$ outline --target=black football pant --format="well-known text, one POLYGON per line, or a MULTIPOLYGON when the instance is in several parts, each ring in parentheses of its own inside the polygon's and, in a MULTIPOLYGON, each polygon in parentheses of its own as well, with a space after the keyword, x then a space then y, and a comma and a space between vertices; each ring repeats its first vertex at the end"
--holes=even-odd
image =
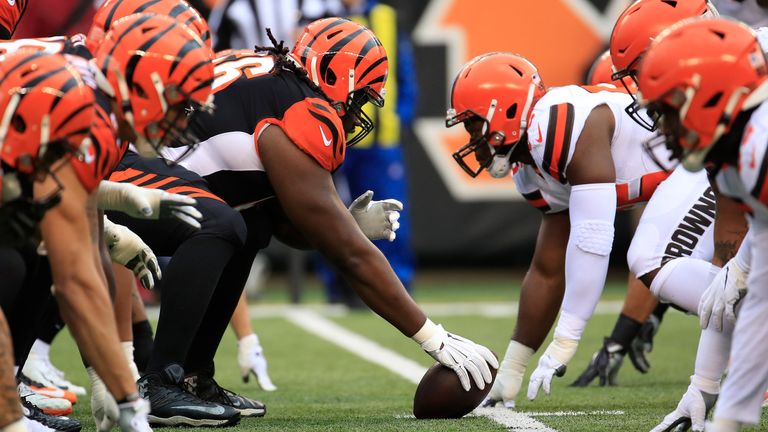
POLYGON ((144 187, 157 188, 194 197, 197 201, 197 208, 203 215, 202 228, 198 230, 176 219, 148 220, 133 219, 117 212, 109 212, 108 217, 114 222, 126 226, 142 238, 152 249, 157 256, 170 256, 171 260, 163 273, 159 286, 161 310, 151 357, 146 372, 157 373, 171 363, 183 365, 187 373, 193 373, 210 365, 242 291, 253 259, 258 251, 257 242, 247 242, 248 231, 243 216, 210 191, 206 182, 198 175, 180 166, 168 166, 161 160, 144 160, 132 153, 128 153, 110 180, 132 183, 144 187))

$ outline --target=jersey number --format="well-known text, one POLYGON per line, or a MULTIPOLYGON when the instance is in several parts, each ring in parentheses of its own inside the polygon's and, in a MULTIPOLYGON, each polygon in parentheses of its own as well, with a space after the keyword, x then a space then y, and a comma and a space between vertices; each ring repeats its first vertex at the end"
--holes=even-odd
POLYGON ((214 65, 214 73, 213 92, 215 93, 225 88, 244 75, 248 79, 268 73, 274 68, 274 59, 270 56, 245 56, 237 58, 224 60, 214 65))

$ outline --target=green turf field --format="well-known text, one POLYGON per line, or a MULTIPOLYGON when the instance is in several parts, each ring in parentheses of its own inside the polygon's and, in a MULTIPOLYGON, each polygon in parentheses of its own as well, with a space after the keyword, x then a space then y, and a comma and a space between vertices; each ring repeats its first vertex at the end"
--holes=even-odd
MULTIPOLYGON (((415 384, 377 365, 368 362, 299 328, 284 318, 254 318, 254 326, 262 341, 269 363, 271 377, 279 389, 271 393, 259 391, 253 381, 244 385, 239 377, 234 336, 228 332, 216 359, 218 381, 227 388, 263 400, 269 409, 265 418, 246 419, 234 430, 297 431, 504 431, 505 427, 485 417, 470 417, 459 420, 421 421, 409 416, 415 384)), ((616 314, 598 315, 591 321, 579 350, 564 378, 555 379, 552 395, 529 403, 524 397, 527 378, 518 405, 518 411, 538 413, 535 419, 558 431, 647 431, 675 406, 688 384, 698 338, 697 319, 672 310, 666 316, 651 356, 652 370, 646 376, 636 372, 627 360, 619 376, 620 387, 575 389, 567 387, 581 372, 615 321, 616 314), (583 415, 563 415, 579 411, 583 415)), ((440 278, 423 280, 416 285, 417 299, 424 304, 449 302, 461 307, 468 301, 506 302, 515 300, 518 292, 499 280, 485 280, 475 284, 469 279, 451 277, 441 282, 440 278)), ((366 312, 356 312, 327 319, 427 367, 432 364, 431 358, 378 317, 366 312)), ((450 330, 487 345, 499 355, 504 353, 515 318, 510 317, 471 315, 432 316, 450 330)), ((87 384, 87 378, 69 335, 63 333, 53 346, 52 359, 74 383, 87 384)), ((88 400, 85 396, 76 406, 75 416, 84 422, 84 430, 94 431, 88 400)), ((268 304, 279 304, 286 296, 279 285, 271 286, 265 294, 268 304)), ((607 287, 605 298, 611 300, 622 299, 623 287, 620 282, 607 287)), ((315 283, 306 296, 312 300, 321 300, 315 283)), ((768 416, 764 416, 762 424, 756 430, 768 430, 768 416)))

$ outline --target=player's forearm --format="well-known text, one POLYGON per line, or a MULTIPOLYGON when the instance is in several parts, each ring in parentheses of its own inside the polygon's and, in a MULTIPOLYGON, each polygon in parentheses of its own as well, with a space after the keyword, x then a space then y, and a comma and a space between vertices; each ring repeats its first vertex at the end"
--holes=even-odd
POLYGON ((0 309, 0 428, 7 426, 19 420, 22 416, 21 407, 16 390, 16 383, 13 371, 13 359, 12 346, 9 329, 6 322, 4 315, 0 309))
POLYGON ((543 343, 555 321, 562 301, 565 287, 562 274, 550 274, 540 269, 534 263, 523 280, 519 303, 517 320, 512 339, 536 351, 543 343))
POLYGON ((419 330, 426 320, 426 316, 409 295, 380 251, 371 245, 366 250, 351 254, 345 259, 335 262, 345 279, 371 309, 407 336, 411 337, 419 330))
POLYGON ((714 232, 714 254, 712 260, 712 264, 722 268, 736 253, 748 229, 744 211, 742 209, 736 201, 721 194, 713 184, 715 192, 716 200, 716 212, 714 232))
POLYGON ((56 297, 60 307, 62 318, 68 326, 82 354, 95 369, 113 395, 119 400, 137 391, 119 343, 112 306, 105 287, 98 284, 95 268, 75 274, 54 276, 54 284, 56 288, 56 297))

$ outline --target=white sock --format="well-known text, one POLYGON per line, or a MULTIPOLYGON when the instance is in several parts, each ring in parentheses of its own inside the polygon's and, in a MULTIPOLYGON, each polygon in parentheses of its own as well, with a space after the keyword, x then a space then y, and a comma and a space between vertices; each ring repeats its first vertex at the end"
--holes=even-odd
POLYGON ((661 301, 674 304, 693 314, 697 314, 699 301, 701 296, 720 269, 708 262, 698 259, 685 257, 671 260, 657 273, 650 287, 651 292, 661 301))
POLYGON ((39 339, 36 339, 31 349, 30 353, 38 355, 45 358, 49 358, 50 348, 50 344, 47 343, 39 339))
POLYGON ((140 377, 137 367, 134 361, 134 357, 133 352, 134 352, 133 341, 122 341, 121 346, 128 364, 130 370, 134 381, 138 381, 140 377))

